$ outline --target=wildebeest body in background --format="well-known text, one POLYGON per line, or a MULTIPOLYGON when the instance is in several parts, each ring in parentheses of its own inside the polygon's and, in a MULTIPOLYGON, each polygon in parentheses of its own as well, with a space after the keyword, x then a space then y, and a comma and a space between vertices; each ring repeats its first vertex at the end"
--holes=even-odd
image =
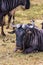
POLYGON ((43 22, 41 24, 42 26, 42 30, 43 28, 43 22))
MULTIPOLYGON (((14 9, 18 6, 21 5, 25 6, 25 9, 29 9, 30 7, 30 0, 0 0, 0 23, 2 27, 1 31, 2 29, 2 35, 5 35, 3 29, 3 25, 4 21, 3 23, 3 17, 7 14, 10 16, 9 19, 10 22, 10 20, 12 16, 10 12, 9 14, 10 11, 14 9)), ((9 23, 8 21, 8 26, 9 24, 9 23)), ((14 16, 13 17, 14 19, 14 16)))
POLYGON ((43 51, 43 31, 42 33, 43 30, 39 30, 39 29, 30 24, 24 26, 23 25, 15 26, 12 27, 16 27, 15 32, 14 32, 16 35, 16 48, 17 46, 16 51, 19 50, 17 49, 23 50, 24 53, 29 53, 37 51, 43 51))

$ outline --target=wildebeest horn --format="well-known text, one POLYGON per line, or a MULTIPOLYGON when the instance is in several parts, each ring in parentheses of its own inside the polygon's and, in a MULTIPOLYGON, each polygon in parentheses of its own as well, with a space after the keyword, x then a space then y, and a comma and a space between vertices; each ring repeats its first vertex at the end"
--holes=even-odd
POLYGON ((24 30, 26 28, 26 24, 23 24, 22 27, 24 30))
POLYGON ((29 27, 29 28, 33 28, 35 26, 32 25, 30 26, 29 27))
POLYGON ((27 28, 33 28, 35 26, 32 25, 28 26, 30 25, 26 25, 27 28))
POLYGON ((31 25, 30 26, 26 24, 23 24, 22 27, 23 29, 32 28, 35 26, 31 25))

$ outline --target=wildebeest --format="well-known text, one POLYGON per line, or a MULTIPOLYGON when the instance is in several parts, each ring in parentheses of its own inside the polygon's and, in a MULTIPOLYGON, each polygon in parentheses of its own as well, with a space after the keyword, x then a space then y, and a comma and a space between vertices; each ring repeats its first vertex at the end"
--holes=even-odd
POLYGON ((43 28, 43 22, 41 24, 42 26, 42 30, 43 28))
POLYGON ((22 25, 18 24, 19 25, 12 25, 12 27, 16 27, 15 31, 12 32, 16 34, 16 50, 14 51, 17 51, 19 49, 23 51, 25 53, 29 53, 39 51, 43 51, 43 30, 41 30, 31 24, 22 25))
MULTIPOLYGON (((25 6, 25 9, 29 9, 30 7, 30 0, 0 0, 0 20, 1 30, 1 34, 4 35, 5 35, 4 31, 3 30, 4 23, 3 18, 7 13, 9 16, 8 26, 9 26, 10 20, 12 16, 10 12, 11 11, 17 7, 17 6, 21 5, 25 6)), ((14 20, 14 15, 13 18, 14 20)))

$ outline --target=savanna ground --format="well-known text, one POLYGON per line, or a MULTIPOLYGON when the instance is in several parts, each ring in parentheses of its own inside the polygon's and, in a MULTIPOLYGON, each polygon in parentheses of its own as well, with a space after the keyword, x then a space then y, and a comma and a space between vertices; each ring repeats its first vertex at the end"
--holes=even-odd
MULTIPOLYGON (((20 53, 20 51, 14 53, 15 43, 16 43, 15 40, 16 39, 15 34, 11 35, 12 34, 8 34, 8 31, 11 31, 12 29, 10 25, 10 29, 6 30, 6 25, 4 29, 4 30, 6 34, 6 37, 3 37, 0 33, 0 65, 43 65, 43 52, 38 53, 24 54, 20 53)), ((35 24, 40 28, 41 28, 41 24, 40 24, 43 20, 43 0, 30 0, 31 2, 31 6, 29 10, 27 10, 23 11, 20 7, 18 8, 17 9, 15 16, 15 20, 16 18, 15 23, 15 24, 18 23, 30 23, 30 20, 33 19, 35 20, 35 24)), ((7 22, 7 16, 5 17, 6 19, 7 22)))

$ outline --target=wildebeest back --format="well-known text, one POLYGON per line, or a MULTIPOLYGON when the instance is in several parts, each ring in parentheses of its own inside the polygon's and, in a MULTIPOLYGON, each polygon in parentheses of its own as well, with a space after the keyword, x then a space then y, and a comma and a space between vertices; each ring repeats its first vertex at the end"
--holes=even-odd
POLYGON ((2 0, 1 3, 1 10, 4 11, 8 11, 12 9, 14 9, 12 8, 16 6, 15 3, 16 5, 16 0, 2 0))

